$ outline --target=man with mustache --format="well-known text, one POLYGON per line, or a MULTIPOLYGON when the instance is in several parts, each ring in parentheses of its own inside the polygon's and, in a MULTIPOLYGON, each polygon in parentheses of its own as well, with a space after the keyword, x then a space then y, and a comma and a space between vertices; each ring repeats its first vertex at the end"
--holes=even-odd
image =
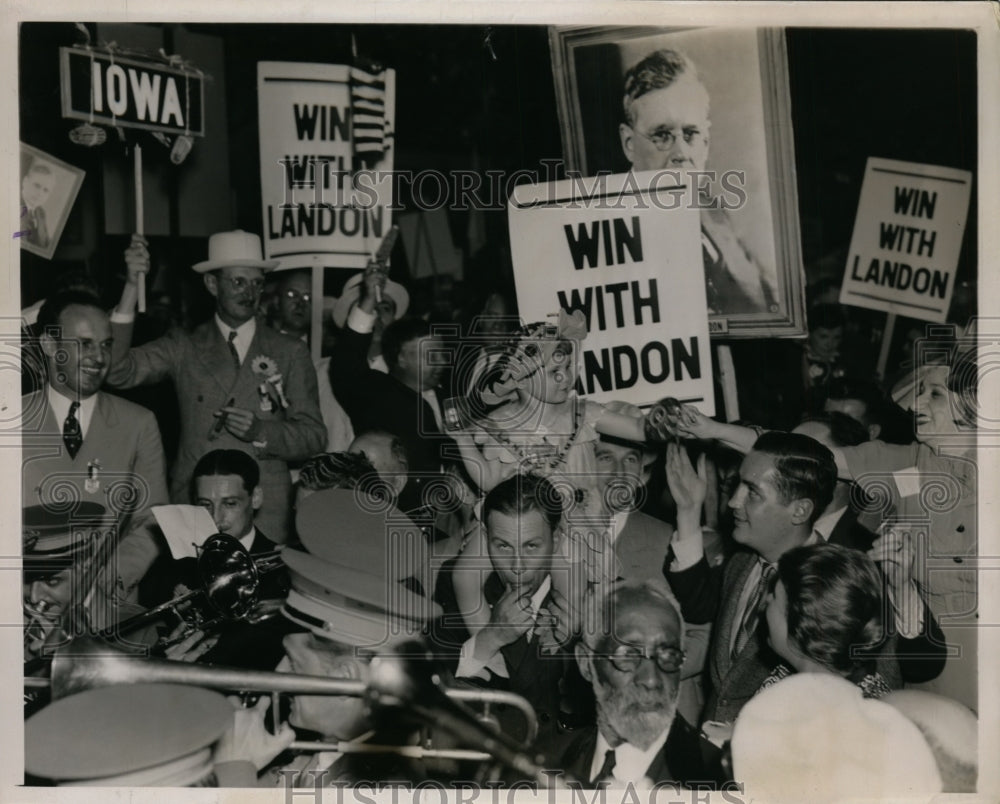
POLYGON ((677 713, 681 668, 685 661, 683 623, 678 603, 665 589, 653 582, 622 581, 600 590, 598 586, 588 600, 582 639, 575 647, 576 662, 584 678, 591 684, 596 699, 597 725, 576 734, 554 765, 588 787, 661 784, 692 785, 713 785, 718 775, 708 770, 712 750, 702 741, 696 730, 677 713))
POLYGON ((323 450, 327 436, 319 409, 316 377, 306 344, 257 323, 256 314, 266 272, 275 269, 277 261, 263 259, 259 236, 239 230, 214 234, 209 238, 208 259, 193 266, 216 303, 214 316, 190 332, 175 329, 153 341, 130 349, 138 292, 138 276, 149 269, 150 258, 144 239, 135 235, 126 255, 129 273, 118 305, 111 318, 114 331, 114 359, 107 383, 116 388, 130 388, 171 378, 176 388, 180 409, 180 442, 171 473, 171 499, 178 503, 187 503, 193 469, 201 456, 213 449, 241 449, 259 463, 264 501, 256 521, 274 542, 285 543, 292 533, 290 511, 292 483, 288 463, 303 460, 323 450))

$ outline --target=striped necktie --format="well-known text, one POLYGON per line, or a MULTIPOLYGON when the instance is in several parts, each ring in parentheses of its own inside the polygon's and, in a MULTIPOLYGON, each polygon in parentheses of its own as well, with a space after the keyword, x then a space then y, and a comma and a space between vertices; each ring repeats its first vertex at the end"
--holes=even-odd
POLYGON ((736 657, 747 645, 757 629, 771 581, 776 572, 776 565, 760 560, 762 570, 760 580, 748 599, 739 630, 733 647, 732 656, 736 657))
POLYGON ((228 347, 238 371, 241 365, 240 357, 235 344, 235 340, 238 334, 236 330, 231 330, 228 339, 228 347))

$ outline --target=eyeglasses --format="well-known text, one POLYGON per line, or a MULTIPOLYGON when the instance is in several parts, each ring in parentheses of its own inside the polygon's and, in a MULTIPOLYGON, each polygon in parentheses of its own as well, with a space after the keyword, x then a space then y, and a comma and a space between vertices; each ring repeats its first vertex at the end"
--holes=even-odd
POLYGON ((233 278, 219 275, 219 279, 226 282, 236 291, 241 292, 249 288, 255 293, 260 293, 264 286, 264 279, 253 279, 249 280, 243 277, 239 277, 233 278))
MULTIPOLYGON (((678 138, 674 131, 667 128, 659 128, 649 134, 644 133, 636 129, 632 129, 638 134, 645 139, 651 142, 658 151, 670 151, 675 145, 678 138)), ((697 139, 702 136, 701 130, 694 126, 687 126, 682 129, 682 136, 685 143, 690 145, 697 139)))
POLYGON ((289 289, 283 293, 284 297, 294 301, 300 300, 308 304, 312 301, 312 296, 311 292, 302 293, 293 289, 289 289))
POLYGON ((625 644, 619 644, 611 653, 597 654, 605 658, 619 671, 628 673, 635 672, 644 659, 652 659, 660 670, 666 673, 676 672, 683 666, 686 656, 684 650, 672 645, 662 644, 651 649, 644 646, 625 644))

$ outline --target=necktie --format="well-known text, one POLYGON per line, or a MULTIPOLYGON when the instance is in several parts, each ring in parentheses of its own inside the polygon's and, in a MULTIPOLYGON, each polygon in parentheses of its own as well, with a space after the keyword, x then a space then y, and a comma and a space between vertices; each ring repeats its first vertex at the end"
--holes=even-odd
POLYGON ((236 368, 239 369, 241 364, 239 355, 235 345, 235 340, 238 334, 236 330, 231 330, 228 340, 228 347, 234 361, 236 368))
POLYGON ((770 586, 770 582, 776 571, 776 566, 761 560, 762 570, 760 580, 748 599, 739 630, 733 648, 732 657, 737 656, 748 643, 756 630, 764 605, 764 601, 770 586))
POLYGON ((596 787, 600 782, 606 782, 613 779, 613 773, 616 763, 615 749, 608 749, 605 754, 604 762, 591 784, 592 787, 596 787))
POLYGON ((63 439, 67 450, 71 458, 75 457, 82 445, 83 438, 80 423, 76 416, 76 413, 80 405, 79 401, 72 401, 69 412, 63 426, 63 439))

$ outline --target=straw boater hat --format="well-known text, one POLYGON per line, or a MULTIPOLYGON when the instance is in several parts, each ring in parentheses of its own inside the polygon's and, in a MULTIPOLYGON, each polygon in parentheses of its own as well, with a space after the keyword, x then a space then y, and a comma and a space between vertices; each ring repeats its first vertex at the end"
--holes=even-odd
MULTIPOLYGON (((338 329, 344 327, 351 308, 360 298, 362 280, 364 276, 363 271, 350 278, 345 284, 341 295, 334 303, 331 316, 338 329)), ((382 291, 384 295, 392 299, 396 307, 396 318, 403 318, 409 306, 409 294, 404 286, 396 282, 387 279, 382 291)))
POLYGON ((208 247, 208 260, 192 265, 194 272, 203 273, 228 267, 256 267, 266 272, 275 269, 280 261, 263 259, 261 241, 258 235, 240 230, 217 233, 210 236, 208 247))
POLYGON ((203 780, 213 771, 212 746, 234 722, 234 707, 219 693, 196 687, 166 684, 136 684, 91 689, 55 701, 25 721, 25 769, 29 774, 64 785, 113 787, 138 786, 187 786, 203 780))
POLYGON ((296 519, 296 528, 307 552, 286 548, 281 555, 290 572, 291 586, 282 614, 324 638, 351 645, 372 648, 419 636, 433 618, 441 614, 441 608, 430 600, 427 585, 428 551, 422 531, 396 509, 381 503, 368 506, 374 510, 363 510, 355 490, 329 489, 311 495, 300 504, 296 519))
POLYGON ((23 547, 26 564, 47 559, 69 559, 74 557, 95 539, 99 539, 107 533, 109 524, 105 517, 106 509, 96 502, 80 501, 70 509, 56 509, 41 505, 25 507, 22 512, 22 525, 23 547))

